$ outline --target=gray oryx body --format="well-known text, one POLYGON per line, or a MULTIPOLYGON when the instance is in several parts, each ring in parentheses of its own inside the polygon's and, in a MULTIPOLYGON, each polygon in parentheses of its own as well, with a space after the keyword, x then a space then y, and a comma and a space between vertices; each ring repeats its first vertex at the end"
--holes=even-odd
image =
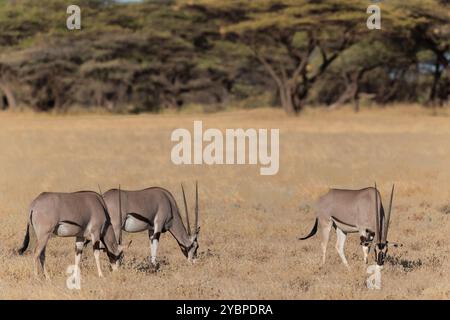
POLYGON ((132 233, 147 231, 149 236, 151 249, 151 263, 156 266, 156 262, 157 250, 159 242, 160 234, 169 231, 174 237, 178 243, 183 253, 192 262, 195 258, 198 247, 198 235, 199 231, 198 222, 198 189, 196 184, 195 228, 193 234, 190 229, 189 218, 185 195, 183 190, 183 194, 186 213, 187 229, 185 227, 182 220, 178 206, 172 194, 163 188, 153 187, 137 191, 127 191, 115 189, 109 190, 104 194, 104 198, 110 213, 113 226, 117 237, 121 240, 121 234, 122 230, 132 233))
POLYGON ((322 241, 321 245, 323 254, 322 263, 325 263, 327 245, 329 238, 329 234, 332 227, 336 228, 337 238, 336 248, 340 256, 343 263, 348 267, 348 263, 344 254, 344 248, 346 237, 348 233, 359 233, 364 256, 365 263, 368 263, 368 255, 373 239, 376 238, 375 254, 377 263, 381 266, 384 262, 384 258, 387 251, 387 234, 393 197, 394 187, 392 189, 389 211, 386 216, 379 191, 375 188, 372 187, 359 190, 346 190, 332 189, 318 200, 316 207, 316 220, 313 229, 308 236, 299 239, 304 240, 314 236, 319 227, 322 237, 322 241))
MULTIPOLYGON (((30 235, 30 224, 34 230, 37 240, 34 254, 36 275, 42 272, 48 277, 45 267, 45 252, 47 243, 51 235, 63 237, 76 237, 75 258, 75 265, 78 267, 81 257, 82 250, 86 239, 92 241, 94 249, 94 254, 99 276, 102 276, 99 259, 100 249, 100 242, 102 242, 108 255, 109 259, 111 263, 118 263, 122 255, 122 250, 120 249, 113 230, 107 208, 102 198, 98 193, 89 191, 83 191, 72 193, 42 193, 31 203, 30 210, 29 219, 23 246, 19 250, 19 254, 23 254, 29 245, 30 235)), ((114 270, 117 265, 113 265, 114 270)))

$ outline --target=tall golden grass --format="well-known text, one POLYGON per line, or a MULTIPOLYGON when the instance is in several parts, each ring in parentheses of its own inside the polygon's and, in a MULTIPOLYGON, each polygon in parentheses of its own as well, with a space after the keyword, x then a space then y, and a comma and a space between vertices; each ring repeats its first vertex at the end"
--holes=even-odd
MULTIPOLYGON (((0 299, 320 299, 448 299, 450 295, 450 118, 447 113, 434 114, 419 107, 401 107, 365 111, 355 114, 345 109, 331 112, 308 110, 298 117, 287 117, 282 111, 269 109, 225 112, 217 114, 149 115, 130 116, 90 115, 67 116, 20 113, 3 113, 0 119, 0 299), (143 263, 150 252, 147 233, 124 235, 125 241, 132 239, 133 243, 125 253, 125 264, 118 273, 105 272, 105 278, 97 279, 91 246, 85 250, 82 265, 82 290, 73 292, 66 288, 66 269, 74 260, 74 239, 52 238, 47 249, 47 266, 52 281, 33 279, 32 255, 18 256, 13 251, 22 243, 30 203, 41 191, 58 191, 97 190, 97 183, 105 190, 120 185, 127 189, 138 189, 150 186, 163 186, 172 191, 181 205, 180 181, 186 184, 189 203, 193 205, 195 180, 199 180, 201 233, 198 264, 189 266, 170 233, 162 236, 159 253, 162 268, 156 273, 141 272, 143 263), (300 243, 296 238, 310 231, 314 220, 313 201, 330 187, 355 189, 372 185, 376 180, 386 200, 392 182, 397 185, 390 234, 390 240, 403 243, 405 247, 390 250, 391 257, 382 274, 383 290, 373 291, 367 289, 365 283, 367 276, 357 235, 349 235, 345 252, 353 271, 347 271, 334 249, 335 234, 330 238, 326 266, 320 267, 321 253, 317 237, 300 243), (174 166, 170 159, 172 129, 183 127, 192 129, 193 120, 203 120, 204 127, 225 128, 280 128, 280 171, 275 177, 260 176, 257 166, 174 166)), ((107 271, 107 258, 102 256, 103 270, 107 271)))

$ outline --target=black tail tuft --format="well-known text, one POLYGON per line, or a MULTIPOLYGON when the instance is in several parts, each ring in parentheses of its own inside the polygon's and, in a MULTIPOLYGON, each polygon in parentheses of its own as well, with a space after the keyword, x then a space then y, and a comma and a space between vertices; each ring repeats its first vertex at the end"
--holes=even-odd
POLYGON ((307 237, 300 238, 297 240, 305 240, 313 236, 317 233, 318 223, 318 218, 316 218, 314 226, 309 235, 305 236, 307 237))
POLYGON ((27 249, 29 245, 30 239, 30 225, 29 223, 27 224, 26 233, 23 242, 22 247, 18 249, 18 254, 22 256, 27 249))

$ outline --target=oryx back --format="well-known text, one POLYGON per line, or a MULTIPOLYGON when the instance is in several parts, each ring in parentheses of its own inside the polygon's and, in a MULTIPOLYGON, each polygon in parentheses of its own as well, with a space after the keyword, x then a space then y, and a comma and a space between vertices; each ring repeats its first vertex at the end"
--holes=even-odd
POLYGON ((196 192, 195 219, 194 230, 190 229, 185 193, 182 185, 183 196, 185 207, 187 228, 183 223, 178 206, 173 196, 168 190, 158 187, 153 187, 142 190, 134 191, 129 191, 118 189, 113 189, 108 191, 104 194, 104 198, 110 213, 113 229, 121 244, 122 238, 122 230, 131 233, 148 231, 151 247, 151 263, 157 267, 156 258, 157 250, 159 243, 160 234, 169 231, 177 241, 183 253, 190 261, 194 261, 198 247, 198 235, 199 231, 198 220, 198 186, 196 182, 196 192))
MULTIPOLYGON (((332 218, 334 223, 344 232, 356 232, 367 229, 371 232, 376 232, 375 197, 375 188, 366 188, 359 190, 348 190, 332 189, 325 195, 320 198, 317 205, 317 216, 319 220, 332 218)), ((382 209, 381 201, 378 202, 378 210, 382 209)))
POLYGON ((92 229, 101 229, 109 217, 101 198, 97 193, 88 191, 83 192, 69 193, 43 193, 36 198, 31 205, 30 210, 32 213, 31 222, 37 234, 51 232, 58 236, 65 237, 88 236, 92 229))
MULTIPOLYGON (((364 259, 366 263, 371 244, 374 238, 381 239, 382 230, 387 230, 387 228, 381 228, 385 223, 385 215, 379 191, 375 188, 371 187, 359 190, 353 190, 331 189, 316 202, 316 219, 315 224, 308 236, 299 238, 299 240, 305 240, 315 235, 319 230, 322 240, 322 263, 325 263, 326 251, 330 231, 333 226, 336 230, 337 238, 336 248, 344 264, 349 266, 344 254, 344 245, 348 233, 354 233, 358 232, 360 235, 360 243, 362 247, 364 255, 364 259)), ((391 193, 391 199, 388 216, 390 215, 394 188, 391 193)), ((386 221, 390 221, 387 216, 386 221)), ((380 244, 380 239, 376 241, 380 244)))
POLYGON ((155 223, 160 223, 162 232, 169 230, 171 226, 173 218, 173 206, 171 202, 171 195, 167 190, 155 187, 142 190, 132 191, 120 190, 120 202, 119 200, 119 189, 114 189, 110 190, 103 195, 108 208, 117 237, 122 226, 123 230, 131 233, 154 229, 155 223), (119 201, 121 208, 119 209, 119 201))
POLYGON ((81 254, 87 240, 92 241, 98 274, 102 277, 99 257, 100 251, 100 244, 102 242, 111 264, 115 263, 112 268, 117 267, 120 262, 122 255, 122 251, 117 242, 110 220, 107 208, 102 196, 94 192, 86 191, 71 193, 43 193, 36 198, 32 203, 30 207, 30 213, 23 245, 19 250, 19 254, 23 254, 27 248, 29 243, 30 224, 36 236, 36 244, 34 252, 35 268, 36 275, 42 272, 48 277, 45 267, 45 254, 47 243, 52 234, 61 237, 76 237, 75 248, 75 264, 77 268, 81 258, 81 254))

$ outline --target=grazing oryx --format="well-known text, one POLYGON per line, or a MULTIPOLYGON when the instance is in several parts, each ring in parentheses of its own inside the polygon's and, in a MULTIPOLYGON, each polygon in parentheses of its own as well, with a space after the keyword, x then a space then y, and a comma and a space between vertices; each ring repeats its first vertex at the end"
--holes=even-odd
POLYGON ((78 268, 80 261, 82 252, 86 238, 93 242, 94 254, 99 277, 103 277, 101 269, 99 257, 100 253, 100 242, 102 242, 114 270, 116 270, 123 255, 121 247, 118 245, 105 202, 98 193, 89 191, 84 191, 72 193, 41 193, 31 204, 29 218, 27 225, 26 232, 22 247, 17 251, 21 256, 26 250, 30 241, 30 224, 33 228, 37 239, 37 241, 34 253, 35 265, 35 273, 38 275, 43 272, 46 278, 49 278, 45 268, 45 254, 47 242, 52 234, 62 237, 76 237, 75 248, 75 264, 78 268))
POLYGON ((156 257, 160 234, 169 231, 174 237, 178 243, 183 253, 190 262, 195 262, 198 246, 198 237, 200 229, 198 225, 198 186, 196 182, 195 223, 193 233, 190 227, 188 210, 183 185, 181 186, 183 195, 186 216, 187 230, 185 227, 182 220, 178 206, 172 194, 163 188, 153 187, 138 191, 126 191, 118 189, 113 189, 108 191, 103 195, 111 216, 111 220, 120 244, 122 240, 121 234, 122 230, 132 233, 141 232, 147 230, 149 235, 151 251, 151 262, 155 267, 157 266, 156 257))
MULTIPOLYGON (((332 189, 326 194, 320 198, 317 204, 317 210, 315 224, 309 235, 298 240, 305 240, 315 235, 319 226, 322 237, 322 242, 321 244, 323 253, 322 264, 325 263, 326 252, 329 235, 332 226, 336 229, 337 237, 336 249, 344 264, 349 267, 344 254, 344 246, 347 233, 359 233, 364 256, 365 263, 368 263, 368 255, 372 241, 376 237, 376 242, 374 250, 375 254, 375 259, 378 265, 383 266, 388 248, 388 243, 387 239, 394 191, 394 185, 392 188, 389 209, 386 216, 382 203, 380 194, 376 187, 372 187, 360 190, 344 190, 332 189)), ((398 244, 391 244, 397 247, 398 244)))

